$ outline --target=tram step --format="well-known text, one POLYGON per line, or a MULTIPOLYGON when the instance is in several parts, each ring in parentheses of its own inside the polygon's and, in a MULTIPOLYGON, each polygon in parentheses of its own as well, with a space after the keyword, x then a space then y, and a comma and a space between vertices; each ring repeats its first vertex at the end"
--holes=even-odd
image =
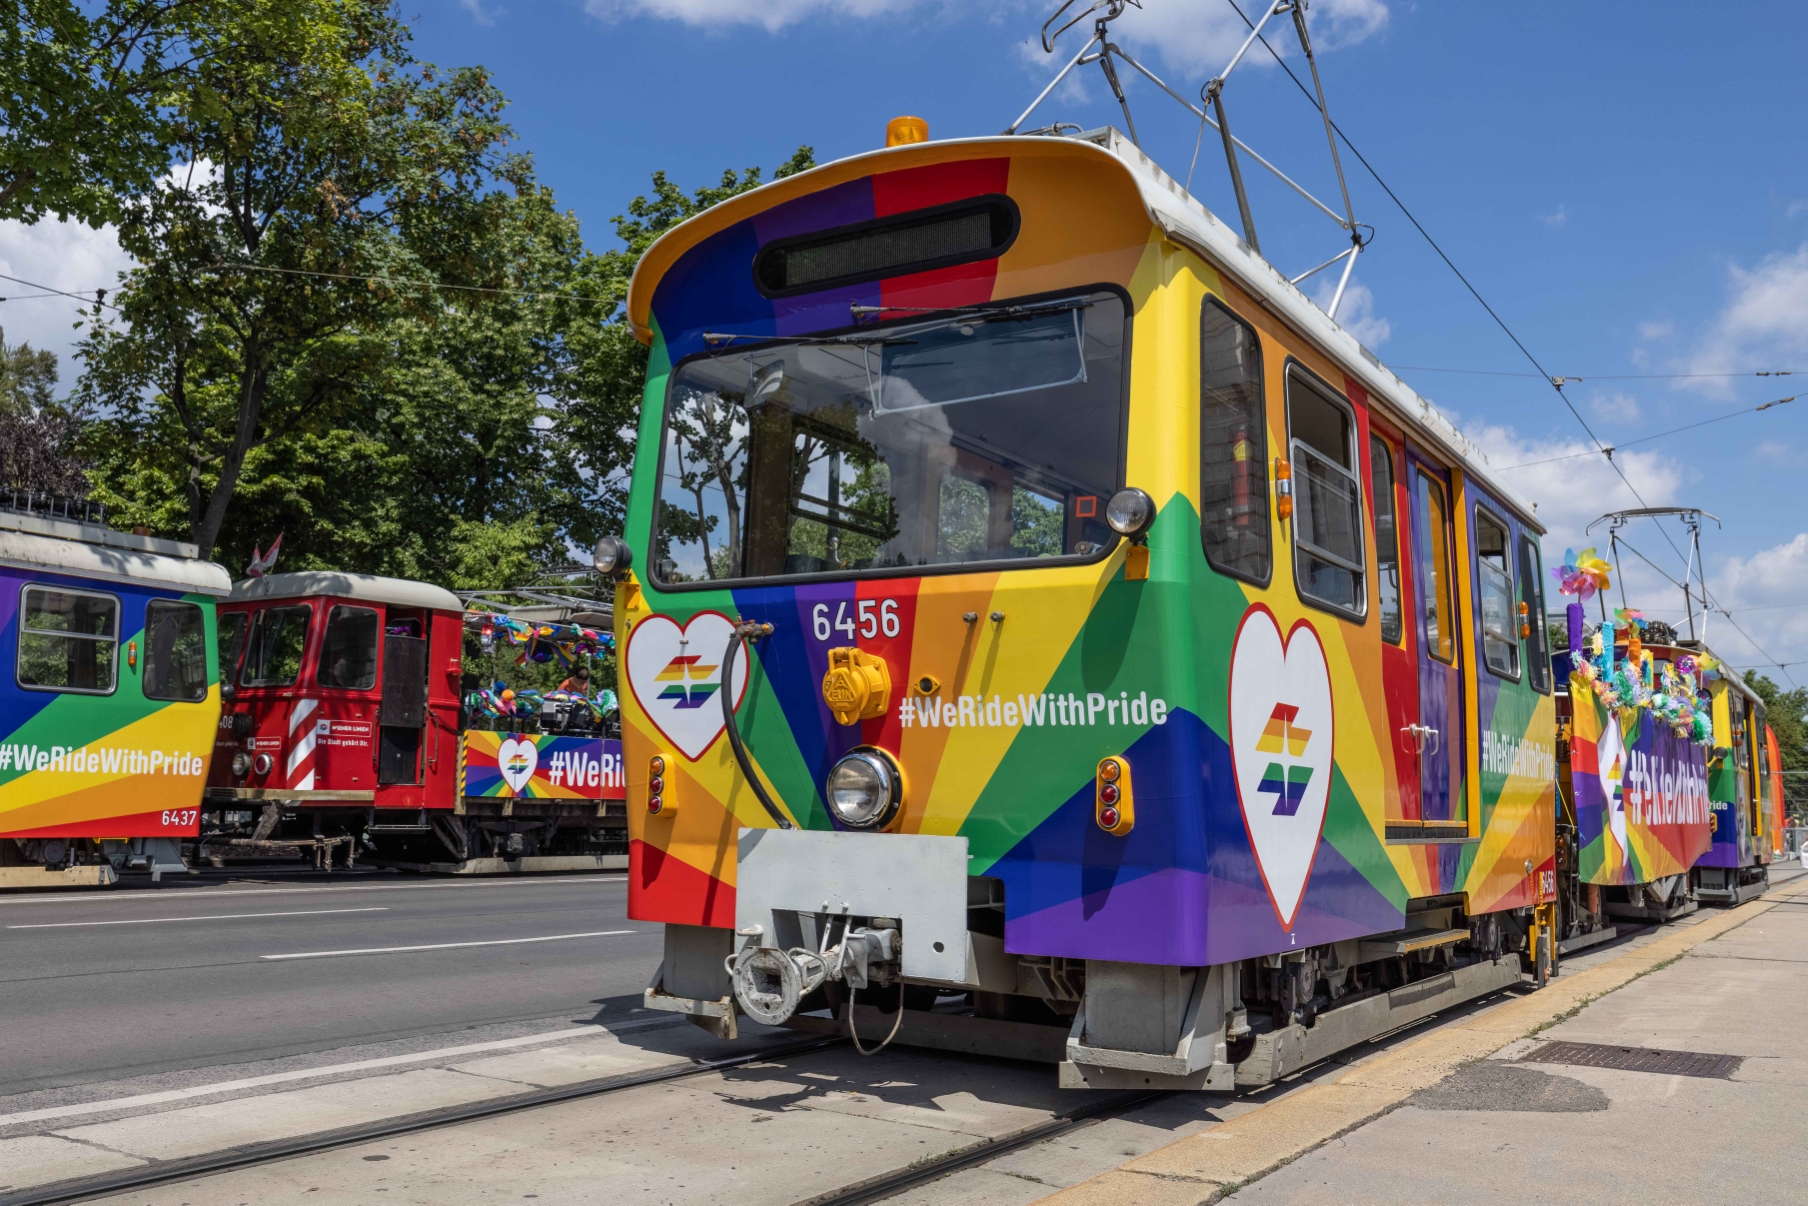
POLYGON ((1365 961, 1403 955, 1463 941, 1471 937, 1468 929, 1448 929, 1435 931, 1405 931, 1375 936, 1361 942, 1361 956, 1365 961))

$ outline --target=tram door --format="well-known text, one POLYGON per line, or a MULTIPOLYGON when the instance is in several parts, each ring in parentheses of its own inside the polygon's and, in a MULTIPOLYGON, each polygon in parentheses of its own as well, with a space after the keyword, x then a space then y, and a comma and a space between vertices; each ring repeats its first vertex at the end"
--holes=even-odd
POLYGON ((1463 825, 1466 820, 1461 780, 1463 698, 1459 663, 1461 644, 1456 616, 1453 559, 1452 513, 1447 474, 1409 451, 1406 459, 1409 502, 1408 541, 1412 559, 1412 629, 1417 645, 1418 727, 1412 738, 1418 760, 1421 821, 1426 828, 1463 825))
POLYGON ((421 619, 390 612, 383 639, 383 660, 378 767, 378 784, 417 784, 421 782, 419 761, 422 731, 427 722, 427 644, 421 619))

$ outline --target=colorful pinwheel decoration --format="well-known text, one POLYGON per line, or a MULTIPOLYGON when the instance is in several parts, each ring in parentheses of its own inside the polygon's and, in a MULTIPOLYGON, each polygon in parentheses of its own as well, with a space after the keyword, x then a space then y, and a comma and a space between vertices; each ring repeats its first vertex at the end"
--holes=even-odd
POLYGON ((1595 548, 1591 546, 1578 553, 1572 549, 1566 549, 1564 564, 1552 569, 1551 573, 1558 581, 1559 594, 1575 596, 1580 601, 1586 601, 1598 591, 1605 591, 1610 587, 1609 564, 1598 556, 1595 548))

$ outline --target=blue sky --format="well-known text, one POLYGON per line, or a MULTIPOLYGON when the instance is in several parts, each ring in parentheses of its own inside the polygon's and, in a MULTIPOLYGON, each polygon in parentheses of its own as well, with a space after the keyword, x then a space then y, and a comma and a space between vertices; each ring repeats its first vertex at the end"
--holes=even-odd
MULTIPOLYGON (((1334 117, 1550 373, 1584 377, 1566 392, 1604 441, 1619 443, 1808 389, 1808 160, 1801 153, 1808 85, 1800 66, 1808 15, 1784 5, 1735 23, 1699 4, 1483 5, 1317 0, 1308 12, 1334 117), (1654 379, 1631 375, 1790 369, 1801 377, 1654 379)), ((660 168, 686 188, 714 180, 724 168, 776 164, 805 143, 824 161, 880 146, 888 117, 917 113, 938 137, 995 133, 1009 123, 1080 43, 1070 31, 1051 60, 1032 41, 1054 3, 822 0, 420 0, 413 17, 418 53, 442 64, 483 63, 507 95, 521 144, 596 246, 611 241, 609 222, 660 168)), ((1532 368, 1358 164, 1345 157, 1357 216, 1377 230, 1340 318, 1408 381, 1457 419, 1503 466, 1585 451, 1581 429, 1547 384, 1525 376, 1532 368)), ((1796 468, 1808 441, 1807 399, 1625 450, 1619 460, 1650 505, 1700 505, 1726 522, 1706 535, 1710 589, 1774 659, 1808 659, 1808 477, 1796 468)), ((1307 102, 1258 46, 1224 92, 1236 133, 1328 201, 1336 196, 1322 129, 1307 102)), ((1227 0, 1146 0, 1113 28, 1123 46, 1187 94, 1217 72, 1244 30, 1227 0)), ((1597 455, 1507 472, 1554 530, 1546 552, 1558 556, 1602 510, 1637 504, 1597 455)), ((1264 252, 1292 275, 1340 249, 1335 228, 1258 172, 1250 186, 1264 252)), ((61 283, 108 266, 103 234, 0 229, 0 272, 56 264, 61 283)), ((1146 149, 1184 178, 1199 125, 1173 102, 1133 77, 1128 89, 1146 149)), ((1033 122, 1123 123, 1095 66, 1049 100, 1033 122)), ((1223 160, 1208 131, 1193 182, 1196 195, 1235 222, 1223 160)), ((1641 568, 1627 576, 1650 613, 1680 610, 1680 592, 1641 568)), ((22 302, 1 311, 9 332, 55 346, 64 323, 24 319, 22 302)), ((1627 535, 1670 575, 1682 566, 1650 524, 1627 535)), ((1746 663, 1768 661, 1715 616, 1713 642, 1746 663)), ((1270 40, 1302 68, 1290 27, 1278 18, 1270 40)))

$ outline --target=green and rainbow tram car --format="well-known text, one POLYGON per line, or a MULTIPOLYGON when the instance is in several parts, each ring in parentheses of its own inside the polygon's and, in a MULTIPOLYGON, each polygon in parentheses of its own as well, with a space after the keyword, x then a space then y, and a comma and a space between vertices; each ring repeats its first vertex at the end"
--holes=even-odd
POLYGON ((738 1019, 1058 1061, 1063 1085, 1224 1089, 1270 1082, 1334 1050, 1550 968, 1555 884, 1554 695, 1544 636, 1538 520, 1443 417, 1118 132, 906 143, 820 167, 726 201, 665 234, 638 265, 628 315, 652 351, 625 533, 598 542, 597 568, 616 574, 630 837, 630 917, 665 923, 665 958, 645 1001, 732 1036, 738 1019))
POLYGON ((82 505, 60 500, 52 516, 43 498, 20 495, 21 508, 0 510, 0 657, 8 671, 0 683, 0 888, 107 884, 124 868, 185 871, 181 844, 196 837, 219 711, 215 603, 231 589, 228 573, 188 544, 107 529, 82 505))

